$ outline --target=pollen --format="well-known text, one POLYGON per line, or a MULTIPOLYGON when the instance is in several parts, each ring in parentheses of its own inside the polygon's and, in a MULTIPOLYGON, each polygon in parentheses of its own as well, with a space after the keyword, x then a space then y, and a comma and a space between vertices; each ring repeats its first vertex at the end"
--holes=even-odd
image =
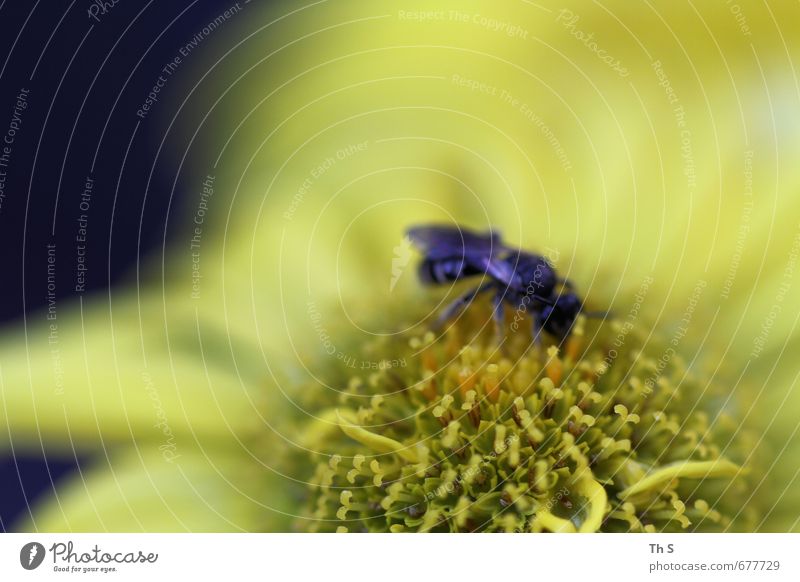
POLYGON ((578 321, 577 330, 561 347, 545 340, 541 346, 519 332, 500 345, 491 330, 464 316, 438 338, 424 330, 364 348, 372 358, 390 361, 404 358, 408 366, 375 370, 367 377, 344 382, 337 397, 319 406, 317 418, 336 418, 330 431, 309 429, 309 434, 321 435, 304 453, 317 468, 309 478, 307 510, 302 521, 314 531, 368 532, 656 532, 749 530, 751 513, 741 511, 741 501, 752 491, 745 429, 731 421, 731 408, 719 409, 727 399, 726 388, 697 373, 688 374, 680 357, 669 359, 659 381, 652 383, 652 363, 660 358, 668 344, 657 340, 650 329, 633 329, 620 346, 613 321, 578 321))

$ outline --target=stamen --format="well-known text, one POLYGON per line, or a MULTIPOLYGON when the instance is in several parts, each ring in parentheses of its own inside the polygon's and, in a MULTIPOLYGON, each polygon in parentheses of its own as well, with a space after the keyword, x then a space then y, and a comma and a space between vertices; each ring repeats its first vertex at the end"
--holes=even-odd
POLYGON ((662 381, 648 382, 666 344, 649 330, 629 329, 621 346, 614 321, 581 320, 560 353, 556 345, 533 346, 526 338, 513 337, 499 351, 491 326, 480 326, 479 307, 471 305, 469 317, 463 317, 438 341, 429 332, 396 340, 382 340, 364 350, 375 361, 405 361, 406 367, 380 370, 347 381, 338 399, 321 390, 316 400, 318 421, 309 425, 302 443, 317 452, 308 511, 319 531, 548 531, 552 532, 720 530, 733 527, 747 531, 754 513, 741 510, 739 480, 746 479, 750 437, 718 403, 730 401, 726 386, 685 374, 683 359, 674 356, 660 371, 662 381), (470 337, 468 345, 453 345, 470 337))

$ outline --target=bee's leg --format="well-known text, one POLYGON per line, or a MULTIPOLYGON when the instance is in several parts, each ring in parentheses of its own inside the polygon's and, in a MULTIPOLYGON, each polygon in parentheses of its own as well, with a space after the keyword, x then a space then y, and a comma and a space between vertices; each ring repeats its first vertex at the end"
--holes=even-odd
POLYGON ((541 349, 542 345, 542 341, 544 321, 539 312, 532 313, 532 329, 531 331, 534 344, 537 348, 541 349))
POLYGON ((505 339, 505 308, 504 304, 505 298, 505 290, 501 289, 498 289, 492 300, 494 309, 493 314, 495 325, 496 340, 499 345, 501 345, 505 339))
POLYGON ((489 281, 465 293, 459 297, 449 305, 443 309, 439 316, 435 325, 436 329, 440 329, 447 321, 451 319, 466 307, 475 297, 481 293, 492 289, 495 285, 494 281, 489 281))

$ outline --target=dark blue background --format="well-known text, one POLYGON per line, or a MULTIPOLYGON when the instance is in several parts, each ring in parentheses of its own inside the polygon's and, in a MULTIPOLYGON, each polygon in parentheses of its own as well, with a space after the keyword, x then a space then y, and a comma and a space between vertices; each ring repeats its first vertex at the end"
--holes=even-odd
MULTIPOLYGON (((175 238, 166 215, 172 198, 171 213, 180 212, 181 193, 191 187, 176 172, 175 158, 156 151, 183 96, 178 94, 206 62, 226 47, 204 41, 169 82, 153 112, 143 121, 135 115, 163 68, 199 30, 234 3, 230 1, 139 2, 121 0, 96 22, 88 17, 89 0, 62 2, 0 0, 0 135, 5 135, 20 88, 29 88, 28 107, 15 140, 0 217, 1 276, 0 281, 0 320, 5 325, 21 320, 23 313, 34 314, 46 304, 46 245, 54 242, 61 251, 56 264, 57 298, 75 296, 75 240, 79 198, 96 153, 88 240, 86 291, 106 288, 130 273, 138 261, 162 251, 162 245, 175 238), (154 174, 146 197, 146 183, 152 169, 154 174)), ((19 457, 0 459, 0 530, 8 531, 36 499, 47 493, 82 462, 19 457)), ((182 152, 186 145, 177 134, 169 137, 165 150, 182 152)))

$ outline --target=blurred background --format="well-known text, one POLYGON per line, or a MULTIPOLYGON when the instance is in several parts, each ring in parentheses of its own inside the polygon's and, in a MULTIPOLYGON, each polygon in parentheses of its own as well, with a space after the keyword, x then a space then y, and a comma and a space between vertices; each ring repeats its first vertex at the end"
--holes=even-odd
MULTIPOLYGON (((107 289, 150 297, 168 321, 173 308, 199 314, 212 336, 241 346, 228 355, 227 344, 215 351, 220 369, 231 364, 242 383, 263 377, 275 417, 297 408, 292 390, 316 378, 321 362, 334 366, 320 328, 340 347, 398 331, 458 293, 460 287, 422 296, 402 234, 410 224, 435 221, 501 231, 508 242, 546 253, 595 308, 626 314, 647 281, 639 322, 663 336, 675 338, 690 369, 731 385, 731 400, 719 404, 762 435, 769 467, 753 495, 767 495, 772 529, 798 528, 797 369, 788 356, 799 347, 796 265, 799 235, 800 82, 797 77, 799 8, 785 3, 597 2, 403 2, 323 2, 75 3, 57 6, 8 1, 1 4, 0 135, 11 131, 0 208, 4 274, 0 285, 5 353, 26 342, 46 355, 46 333, 29 340, 28 326, 44 327, 52 304, 63 314, 112 305, 107 289)), ((0 471, 0 527, 8 528, 100 454, 88 447, 50 453, 56 429, 45 438, 29 428, 10 430, 0 471)), ((176 331, 190 337, 196 330, 184 321, 176 331)), ((148 322, 161 329, 161 313, 148 322)))
MULTIPOLYGON (((165 66, 228 3, 202 2, 136 4, 120 2, 104 14, 97 3, 79 2, 51 4, 10 1, 0 5, 0 115, 3 137, 11 125, 20 93, 29 92, 11 146, 0 209, 0 235, 4 276, 0 285, 0 316, 4 324, 19 324, 25 312, 41 317, 49 302, 99 292, 120 281, 135 277, 136 264, 146 255, 159 255, 174 238, 174 229, 168 229, 168 211, 178 212, 184 207, 186 186, 176 171, 173 158, 165 159, 165 130, 180 101, 183 80, 193 65, 177 71, 158 96, 162 106, 154 107, 147 124, 137 114, 165 66), (55 287, 48 295, 48 245, 56 246, 55 287), (82 208, 88 176, 94 185, 82 208), (81 263, 86 269, 79 272, 78 245, 84 245, 81 263), (89 219, 79 225, 81 214, 89 219)), ((4 448, 0 471, 0 530, 26 514, 28 504, 77 467, 81 458, 44 458, 28 451, 14 455, 4 448)), ((216 58, 213 45, 198 46, 199 58, 216 58)))

